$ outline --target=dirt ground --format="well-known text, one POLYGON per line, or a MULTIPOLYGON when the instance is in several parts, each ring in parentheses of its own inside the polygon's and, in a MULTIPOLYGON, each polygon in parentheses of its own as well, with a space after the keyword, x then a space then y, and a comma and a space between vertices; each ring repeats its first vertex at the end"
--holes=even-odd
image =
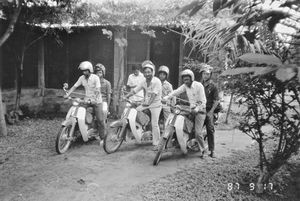
POLYGON ((22 122, 18 125, 9 127, 10 134, 9 138, 1 139, 0 148, 1 153, 0 162, 0 200, 5 201, 19 201, 23 200, 34 201, 47 200, 66 201, 71 200, 76 201, 125 199, 129 192, 139 186, 155 180, 167 175, 172 174, 195 163, 204 164, 210 161, 219 159, 228 156, 235 150, 243 150, 252 143, 248 137, 237 130, 227 130, 225 131, 217 130, 216 135, 216 147, 217 159, 212 159, 208 157, 201 159, 195 154, 184 157, 179 153, 169 153, 164 155, 163 160, 157 167, 152 166, 152 161, 154 157, 154 153, 151 146, 147 145, 130 145, 122 146, 119 152, 113 154, 107 155, 97 141, 86 143, 76 143, 65 155, 57 155, 55 151, 55 137, 60 125, 61 119, 47 120, 42 120, 27 120, 22 122))

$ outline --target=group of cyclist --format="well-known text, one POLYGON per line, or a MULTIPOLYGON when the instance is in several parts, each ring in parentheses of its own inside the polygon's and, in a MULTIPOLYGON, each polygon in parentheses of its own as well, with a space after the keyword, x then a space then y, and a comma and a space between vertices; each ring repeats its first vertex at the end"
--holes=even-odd
MULTIPOLYGON (((181 72, 181 77, 183 84, 174 91, 172 85, 168 80, 170 72, 168 66, 159 66, 156 78, 155 73, 155 66, 150 60, 146 60, 141 65, 142 72, 140 72, 140 66, 133 66, 133 73, 129 75, 126 87, 128 91, 126 98, 136 102, 140 102, 143 107, 148 107, 151 113, 152 138, 153 150, 157 150, 160 139, 160 132, 159 121, 160 113, 163 112, 164 121, 171 112, 170 107, 162 107, 167 104, 175 104, 177 95, 178 96, 185 92, 190 106, 191 112, 195 118, 195 136, 200 148, 200 157, 203 157, 205 151, 204 138, 202 132, 203 126, 206 125, 208 143, 208 147, 211 157, 215 157, 214 146, 214 115, 219 105, 219 99, 217 87, 211 82, 212 70, 213 68, 207 64, 201 63, 200 78, 197 82, 193 71, 186 69, 181 72)), ((110 82, 104 78, 106 70, 103 64, 96 64, 94 69, 89 61, 80 62, 79 68, 83 74, 65 96, 66 99, 75 89, 81 85, 85 88, 85 99, 92 100, 92 104, 95 112, 100 140, 103 140, 106 133, 106 121, 108 112, 108 108, 110 104, 112 91, 110 82)))

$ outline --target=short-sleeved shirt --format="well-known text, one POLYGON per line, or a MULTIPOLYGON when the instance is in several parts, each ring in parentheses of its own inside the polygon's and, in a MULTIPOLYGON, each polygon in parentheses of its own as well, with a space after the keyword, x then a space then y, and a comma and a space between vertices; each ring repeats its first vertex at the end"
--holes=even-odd
MULTIPOLYGON (((129 75, 127 85, 131 87, 136 86, 138 86, 145 81, 145 78, 143 74, 142 73, 138 73, 140 74, 136 76, 135 74, 131 74, 129 75)), ((144 91, 142 90, 140 91, 136 94, 130 97, 130 100, 135 101, 143 101, 144 99, 144 91)), ((132 92, 134 88, 132 88, 131 90, 132 92)))
POLYGON ((173 88, 171 84, 166 80, 162 82, 162 97, 164 97, 171 93, 173 90, 173 88))
POLYGON ((190 103, 191 108, 192 107, 199 104, 206 106, 206 99, 204 87, 200 82, 194 81, 193 80, 191 87, 189 87, 184 84, 180 86, 180 87, 169 94, 168 97, 173 96, 177 96, 181 94, 182 93, 186 92, 188 98, 190 103))
POLYGON ((146 91, 145 92, 145 101, 148 102, 152 94, 156 94, 154 101, 151 104, 151 106, 159 106, 161 105, 162 93, 162 85, 161 81, 157 77, 153 77, 148 87, 147 84, 146 80, 140 84, 137 88, 134 89, 134 92, 138 92, 142 90, 146 91))
POLYGON ((219 97, 218 90, 214 83, 210 82, 208 84, 204 85, 207 102, 206 105, 206 109, 209 110, 211 109, 214 103, 214 101, 220 100, 219 99, 219 97))
POLYGON ((84 75, 80 76, 78 80, 74 85, 76 88, 82 85, 85 89, 85 100, 91 99, 90 100, 96 101, 96 103, 102 103, 102 100, 100 92, 100 86, 101 88, 100 80, 98 76, 94 74, 90 74, 90 75, 87 79, 84 75), (100 95, 96 96, 98 92, 98 94, 100 95))
POLYGON ((100 78, 101 87, 101 91, 102 101, 104 102, 108 102, 108 95, 112 93, 111 85, 109 81, 103 78, 102 79, 100 78))
MULTIPOLYGON (((162 82, 162 98, 163 98, 170 94, 173 90, 173 86, 166 80, 162 82)), ((173 99, 169 101, 170 104, 175 105, 176 101, 176 100, 174 97, 173 99)))

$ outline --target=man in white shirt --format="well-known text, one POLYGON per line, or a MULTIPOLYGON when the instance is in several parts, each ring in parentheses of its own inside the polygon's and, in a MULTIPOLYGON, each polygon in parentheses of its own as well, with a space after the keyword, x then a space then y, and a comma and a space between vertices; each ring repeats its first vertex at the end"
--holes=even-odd
POLYGON ((160 129, 158 124, 159 122, 159 118, 162 106, 161 102, 162 94, 162 86, 161 82, 158 78, 154 76, 155 72, 155 67, 154 65, 151 61, 147 60, 142 63, 143 72, 145 76, 146 79, 141 83, 131 92, 125 97, 128 98, 133 96, 133 95, 138 93, 140 91, 145 91, 145 99, 143 104, 141 104, 145 107, 149 107, 150 108, 151 116, 151 121, 153 140, 153 145, 154 145, 153 149, 155 152, 158 148, 158 146, 160 138, 160 129))
MULTIPOLYGON (((132 92, 134 88, 135 88, 145 81, 145 77, 144 77, 143 73, 141 73, 138 66, 133 66, 133 74, 130 74, 128 78, 127 84, 127 88, 132 92)), ((144 91, 142 90, 140 91, 134 95, 130 97, 130 100, 133 101, 142 102, 144 99, 144 91)))
POLYGON ((105 126, 103 109, 101 93, 100 89, 101 89, 100 79, 97 75, 93 74, 93 68, 92 64, 88 61, 85 61, 80 63, 79 68, 82 72, 83 75, 79 77, 78 81, 74 84, 74 86, 70 89, 65 97, 66 98, 77 88, 82 85, 84 87, 85 91, 85 101, 88 102, 93 105, 93 106, 97 120, 98 129, 100 140, 104 140, 103 139, 105 135, 105 126))
POLYGON ((167 100, 172 97, 177 96, 184 92, 186 92, 187 95, 190 103, 190 107, 192 110, 192 112, 195 116, 195 135, 200 147, 201 152, 201 156, 202 158, 205 151, 204 140, 202 133, 202 130, 206 116, 206 100, 205 91, 203 86, 200 82, 194 81, 194 74, 191 70, 187 69, 187 70, 182 71, 181 76, 184 84, 182 85, 177 89, 172 92, 167 96, 163 100, 167 100))

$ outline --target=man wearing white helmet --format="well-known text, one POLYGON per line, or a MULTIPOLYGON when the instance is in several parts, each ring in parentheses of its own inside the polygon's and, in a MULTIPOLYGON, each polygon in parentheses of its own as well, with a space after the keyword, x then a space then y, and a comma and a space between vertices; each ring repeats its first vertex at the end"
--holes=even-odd
POLYGON ((97 119, 98 129, 99 135, 101 140, 104 138, 105 132, 104 116, 103 112, 102 99, 100 91, 101 86, 99 77, 97 75, 93 74, 93 68, 92 64, 88 61, 83 61, 85 62, 81 62, 78 68, 82 71, 83 76, 80 76, 78 80, 65 96, 65 98, 69 97, 70 94, 75 91, 75 89, 82 85, 84 87, 85 91, 85 101, 86 101, 92 104, 95 112, 95 115, 97 119))
POLYGON ((190 107, 192 110, 192 112, 195 116, 195 135, 200 147, 201 153, 200 157, 203 157, 205 150, 204 141, 202 133, 202 130, 206 115, 205 106, 206 108, 206 98, 204 89, 203 85, 199 82, 195 81, 194 74, 191 70, 187 69, 181 72, 181 74, 182 80, 184 84, 182 85, 177 89, 172 92, 167 96, 163 100, 167 100, 171 98, 171 97, 178 96, 182 93, 186 92, 188 98, 190 103, 190 107))
POLYGON ((215 143, 214 142, 214 135, 215 131, 214 126, 214 114, 218 112, 219 112, 220 108, 218 90, 216 86, 211 82, 212 70, 213 69, 210 65, 203 63, 199 65, 201 65, 200 74, 200 80, 203 85, 204 85, 206 97, 207 99, 206 109, 207 113, 206 115, 205 124, 207 132, 208 146, 210 153, 211 151, 210 156, 215 159, 214 147, 215 143))
MULTIPOLYGON (((167 79, 169 75, 169 69, 168 67, 163 65, 164 66, 160 66, 158 72, 158 76, 162 83, 162 98, 166 97, 168 95, 173 91, 173 87, 172 86, 167 80, 167 79)), ((164 117, 164 121, 166 121, 170 113, 170 108, 166 107, 164 107, 162 108, 164 117)), ((174 103, 174 101, 171 102, 174 103)))
POLYGON ((139 85, 130 93, 126 96, 128 98, 142 90, 146 91, 145 92, 145 97, 144 101, 143 106, 148 107, 150 108, 151 116, 152 133, 153 137, 153 143, 154 147, 153 150, 157 150, 160 138, 160 129, 158 124, 159 122, 159 118, 161 110, 161 106, 162 86, 161 81, 156 77, 154 77, 155 71, 155 67, 154 65, 151 61, 147 60, 142 63, 143 72, 146 80, 139 85))

